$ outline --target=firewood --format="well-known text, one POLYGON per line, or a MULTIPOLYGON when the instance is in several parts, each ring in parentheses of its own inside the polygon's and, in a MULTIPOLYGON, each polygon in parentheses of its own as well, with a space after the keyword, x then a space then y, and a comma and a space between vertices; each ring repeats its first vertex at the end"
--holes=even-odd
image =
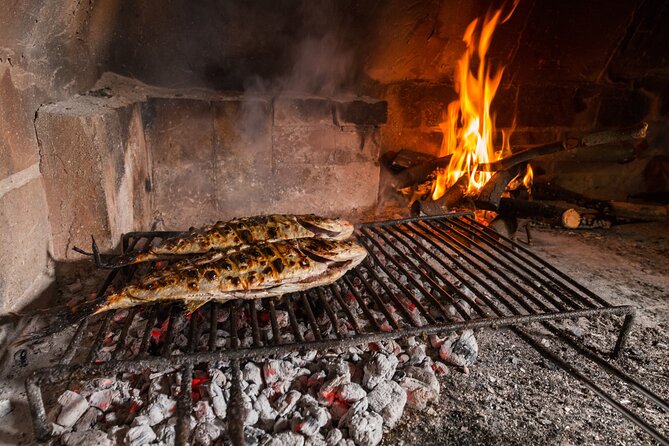
POLYGON ((601 213, 611 215, 612 211, 611 205, 608 201, 592 199, 578 193, 571 191, 549 182, 545 182, 535 181, 532 188, 533 197, 538 200, 559 201, 564 201, 581 207, 595 210, 601 213))
POLYGON ((523 218, 530 218, 547 222, 553 225, 568 228, 577 228, 580 221, 580 213, 571 207, 567 209, 549 204, 536 201, 530 201, 507 198, 501 198, 499 205, 498 213, 505 216, 523 218))
POLYGON ((477 208, 488 210, 496 211, 498 208, 502 193, 505 191, 509 183, 527 167, 523 164, 519 164, 508 169, 496 172, 485 185, 481 188, 475 201, 477 208))
POLYGON ((437 157, 424 153, 405 149, 401 149, 394 157, 390 163, 390 167, 394 170, 398 172, 423 164, 433 161, 437 157))
POLYGON ((425 182, 438 169, 445 169, 448 165, 450 161, 451 155, 447 155, 447 156, 431 160, 406 169, 397 175, 391 180, 396 189, 401 189, 413 186, 425 182))
POLYGON ((469 179, 468 175, 463 175, 437 200, 432 200, 431 197, 420 202, 420 210, 427 215, 441 215, 453 210, 457 205, 461 205, 463 207, 471 208, 468 203, 464 203, 463 200, 466 192, 469 179))
POLYGON ((535 147, 512 155, 506 158, 491 163, 481 164, 477 167, 482 171, 497 171, 507 169, 521 163, 529 161, 539 156, 546 155, 563 151, 568 151, 583 147, 596 147, 601 145, 610 144, 617 142, 631 141, 645 138, 647 132, 648 124, 644 122, 636 126, 629 128, 600 132, 587 135, 580 139, 572 138, 562 142, 556 142, 535 147))
POLYGON ((611 201, 612 217, 646 221, 669 221, 669 205, 646 204, 615 201, 611 201))

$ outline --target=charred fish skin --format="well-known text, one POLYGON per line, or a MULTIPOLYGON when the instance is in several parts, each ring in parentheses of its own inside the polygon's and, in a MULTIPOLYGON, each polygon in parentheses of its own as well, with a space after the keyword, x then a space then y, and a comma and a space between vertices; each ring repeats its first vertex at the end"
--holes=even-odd
POLYGON ((349 237, 353 232, 353 225, 343 219, 319 217, 314 215, 290 215, 276 214, 272 215, 242 218, 224 222, 220 221, 213 225, 209 225, 198 229, 192 227, 186 234, 165 240, 156 246, 151 247, 143 251, 130 252, 110 259, 102 266, 109 268, 118 268, 128 265, 155 260, 168 259, 178 256, 204 253, 215 250, 225 250, 233 247, 250 245, 255 243, 307 238, 318 238, 336 240, 343 240, 349 237))
POLYGON ((290 292, 304 290, 333 282, 362 261, 366 255, 366 250, 355 242, 310 239, 308 244, 302 240, 290 240, 272 243, 264 243, 241 249, 213 262, 195 265, 183 265, 179 268, 167 268, 138 283, 129 285, 109 296, 105 304, 98 308, 96 313, 116 308, 124 308, 145 303, 179 300, 188 304, 193 301, 202 302, 213 300, 220 302, 238 298, 257 298, 277 296, 290 292))

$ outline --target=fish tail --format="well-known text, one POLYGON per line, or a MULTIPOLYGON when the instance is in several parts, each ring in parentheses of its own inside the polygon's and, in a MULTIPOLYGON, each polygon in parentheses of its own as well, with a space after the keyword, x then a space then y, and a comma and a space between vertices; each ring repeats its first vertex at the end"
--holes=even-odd
POLYGON ((31 342, 35 342, 60 332, 72 325, 80 322, 90 316, 99 312, 108 305, 108 298, 104 297, 95 300, 78 304, 73 307, 63 306, 57 308, 50 312, 54 315, 47 317, 47 326, 37 331, 20 336, 14 343, 14 345, 20 345, 31 342))

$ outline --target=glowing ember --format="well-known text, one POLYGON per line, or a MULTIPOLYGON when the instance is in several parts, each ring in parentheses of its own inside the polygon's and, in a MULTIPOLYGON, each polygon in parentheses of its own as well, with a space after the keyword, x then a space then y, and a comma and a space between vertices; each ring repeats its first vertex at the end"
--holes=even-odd
MULTIPOLYGON (((451 185, 464 175, 468 175, 467 193, 480 189, 491 177, 493 173, 477 171, 479 163, 487 163, 501 158, 501 152, 495 152, 492 142, 495 130, 494 121, 490 114, 490 106, 499 85, 504 68, 500 68, 493 74, 485 58, 496 26, 508 20, 519 1, 515 0, 511 11, 502 19, 502 8, 491 14, 487 14, 482 23, 477 18, 469 24, 462 38, 467 45, 467 50, 457 64, 455 75, 455 88, 459 95, 459 99, 450 103, 447 110, 447 119, 439 125, 443 133, 441 156, 453 154, 446 170, 438 174, 432 193, 433 200, 439 199, 451 185)), ((504 134, 505 146, 509 135, 504 134)))

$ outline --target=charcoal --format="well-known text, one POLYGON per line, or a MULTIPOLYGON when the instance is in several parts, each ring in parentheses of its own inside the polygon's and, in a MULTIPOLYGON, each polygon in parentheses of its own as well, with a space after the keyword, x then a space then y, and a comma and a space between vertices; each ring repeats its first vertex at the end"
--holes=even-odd
POLYGON ((220 396, 216 396, 212 398, 212 404, 213 410, 216 416, 220 419, 225 419, 227 414, 227 404, 225 399, 221 394, 220 396))
POLYGON ((347 427, 350 421, 354 416, 362 413, 368 410, 369 404, 369 400, 365 397, 355 403, 351 405, 347 412, 339 419, 338 428, 347 427))
POLYGON ((10 400, 8 399, 3 399, 1 400, 0 401, 0 418, 1 418, 8 414, 12 411, 12 405, 10 400))
POLYGON ((305 437, 297 433, 290 431, 286 432, 283 432, 273 436, 264 446, 304 446, 305 437))
POLYGON ((350 408, 350 404, 344 401, 336 400, 329 408, 332 419, 336 421, 341 419, 348 411, 350 408))
POLYGON ((478 354, 478 346, 472 330, 465 330, 459 335, 454 333, 444 342, 440 348, 440 357, 446 362, 453 365, 461 367, 469 367, 475 362, 478 354))
POLYGON ((269 400, 265 395, 261 394, 255 401, 253 404, 254 409, 258 412, 259 416, 259 422, 263 428, 268 429, 273 427, 275 421, 277 416, 277 412, 272 406, 269 400))
POLYGON ((390 402, 393 393, 393 389, 390 383, 395 381, 385 381, 378 384, 367 396, 369 403, 369 409, 378 413, 381 413, 382 409, 390 402))
POLYGON ((362 385, 371 390, 379 383, 391 379, 395 372, 398 362, 397 357, 383 352, 375 352, 364 366, 363 370, 364 374, 362 382, 362 385))
POLYGON ((170 445, 175 444, 176 438, 176 433, 175 424, 165 423, 155 428, 155 432, 157 437, 158 442, 166 445, 170 445))
POLYGON ((96 429, 92 430, 87 430, 62 434, 61 441, 64 446, 96 445, 103 446, 112 446, 113 443, 106 433, 96 429))
POLYGON ((394 428, 399 421, 404 410, 407 400, 407 393, 399 384, 394 381, 390 381, 389 384, 392 391, 390 400, 380 412, 382 416, 385 426, 390 429, 394 428))
POLYGON ((297 391, 293 390, 284 395, 277 400, 276 405, 277 412, 279 417, 284 417, 291 413, 293 409, 301 397, 301 393, 297 391))
POLYGON ((132 421, 131 425, 133 426, 150 425, 150 418, 146 415, 137 415, 132 421))
POLYGON ((129 446, 140 446, 151 443, 156 439, 156 435, 152 428, 147 424, 143 424, 138 426, 132 427, 127 431, 125 438, 125 444, 129 446))
POLYGON ((215 417, 214 411, 208 401, 200 400, 195 404, 193 408, 193 412, 197 420, 201 422, 210 421, 214 419, 215 417))
POLYGON ((357 401, 366 396, 367 394, 363 387, 356 383, 352 382, 351 383, 341 384, 337 389, 337 394, 338 398, 348 403, 352 403, 357 401))
POLYGON ((447 366, 443 362, 439 361, 435 361, 432 367, 432 368, 436 374, 440 375, 444 375, 450 372, 447 366))
POLYGON ((374 446, 381 442, 383 431, 383 418, 378 414, 374 412, 362 412, 360 413, 356 413, 350 420, 347 425, 351 439, 359 446, 374 446))
POLYGON ((308 437, 305 438, 305 441, 304 446, 327 446, 325 439, 322 434, 318 433, 315 434, 315 435, 308 437))
POLYGON ((273 426, 273 432, 277 433, 282 432, 283 432, 290 429, 290 422, 291 421, 286 418, 280 417, 281 418, 277 418, 273 426))
POLYGON ((213 423, 204 421, 197 425, 193 434, 193 444, 195 445, 208 446, 218 439, 221 433, 221 429, 213 423))
POLYGON ((318 400, 322 405, 329 406, 334 402, 336 396, 337 390, 341 385, 347 383, 350 377, 348 377, 345 375, 340 375, 324 383, 318 392, 318 400))
POLYGON ((59 424, 66 427, 72 427, 77 421, 87 410, 89 406, 88 402, 84 397, 77 393, 67 389, 59 398, 58 401, 62 407, 59 415, 56 421, 59 424))
POLYGON ((74 426, 74 430, 78 431, 82 431, 89 430, 96 423, 98 418, 102 412, 98 409, 94 407, 89 407, 85 413, 81 416, 74 426))
POLYGON ((267 360, 263 366, 263 373, 265 380, 268 384, 273 384, 280 380, 283 381, 292 382, 295 377, 296 371, 294 365, 287 361, 279 360, 267 360))
POLYGON ((113 400, 120 395, 120 391, 109 389, 104 389, 92 393, 89 397, 89 404, 94 407, 96 407, 104 412, 109 408, 113 400))
POLYGON ((251 400, 247 395, 243 394, 243 422, 245 426, 251 426, 255 425, 258 421, 259 417, 259 413, 253 408, 253 404, 251 400))
POLYGON ((243 379, 249 383, 253 383, 259 386, 263 386, 262 376, 262 372, 260 368, 255 364, 251 362, 246 363, 242 371, 243 379))
POLYGON ((225 388, 228 381, 227 376, 221 370, 217 369, 212 369, 209 371, 210 379, 211 377, 211 382, 216 384, 220 389, 225 388))
POLYGON ((419 364, 423 362, 426 358, 426 346, 423 344, 418 344, 406 350, 410 357, 409 363, 413 365, 419 364))
POLYGON ((336 428, 332 428, 328 433, 325 439, 326 445, 329 446, 335 446, 343 439, 343 435, 340 429, 336 428))
POLYGON ((155 398, 153 402, 148 405, 142 412, 142 414, 148 416, 150 426, 154 426, 173 415, 176 411, 176 401, 164 394, 158 394, 155 398))

